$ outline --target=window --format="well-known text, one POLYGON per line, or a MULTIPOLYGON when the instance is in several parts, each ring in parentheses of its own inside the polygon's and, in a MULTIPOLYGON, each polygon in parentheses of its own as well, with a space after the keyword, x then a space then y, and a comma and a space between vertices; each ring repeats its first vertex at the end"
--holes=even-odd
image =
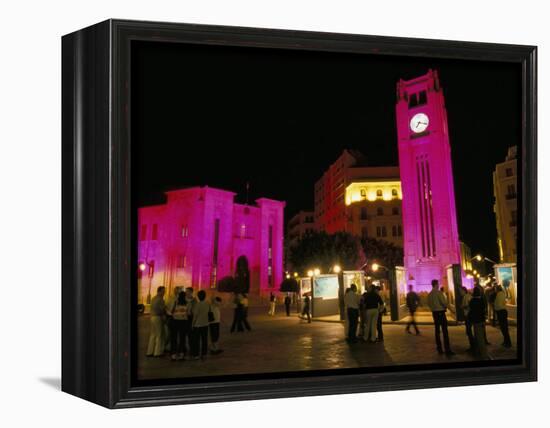
POLYGON ((414 93, 410 95, 409 102, 409 108, 416 107, 418 104, 418 98, 416 93, 414 93))
POLYGON ((363 220, 367 220, 368 213, 367 212, 367 208, 365 207, 361 207, 360 219, 363 220))
POLYGON ((396 226, 392 226, 392 236, 395 237, 397 236, 397 228, 396 226))
POLYGON ((363 238, 367 238, 368 236, 368 231, 367 227, 362 227, 361 232, 362 239, 363 238))
POLYGON ((366 198, 366 191, 365 189, 361 189, 360 192, 360 194, 362 198, 366 198))
POLYGON ((515 185, 511 184, 507 186, 507 190, 506 199, 513 199, 517 198, 515 185))
POLYGON ((392 210, 392 215, 399 215, 399 208, 397 207, 393 207, 392 210))
POLYGON ((397 189, 392 189, 392 197, 393 199, 397 199, 398 197, 398 193, 397 189))
POLYGON ((384 215, 384 211, 382 207, 378 207, 377 210, 377 214, 378 216, 382 216, 384 215))
POLYGON ((246 237, 246 225, 244 224, 242 224, 240 228, 240 235, 241 239, 242 239, 246 237))
POLYGON ((510 177, 513 176, 513 169, 511 168, 506 168, 505 172, 506 176, 506 177, 510 177))
POLYGON ((511 227, 515 227, 517 224, 517 210, 512 210, 511 213, 511 218, 510 225, 511 227))
POLYGON ((376 231, 376 235, 377 237, 381 237, 382 235, 381 227, 379 226, 377 226, 376 231))
POLYGON ((188 237, 188 228, 185 224, 183 227, 182 225, 181 232, 181 236, 184 237, 188 237))
POLYGON ((376 192, 377 199, 378 198, 382 198, 383 194, 382 190, 380 189, 379 188, 376 192))
POLYGON ((141 225, 140 237, 140 241, 145 241, 147 238, 147 226, 148 225, 145 224, 141 225))
POLYGON ((419 92, 418 105, 422 105, 427 104, 427 95, 426 91, 421 91, 419 92))
POLYGON ((186 266, 186 256, 182 254, 181 253, 178 257, 177 264, 177 268, 180 269, 184 269, 186 266))
POLYGON ((400 236, 401 238, 402 234, 402 226, 400 225, 397 226, 398 232, 398 236, 400 236))
POLYGON ((387 235, 387 230, 385 226, 382 226, 381 230, 382 234, 382 237, 386 237, 387 235))
POLYGON ((151 239, 153 240, 157 240, 158 236, 158 226, 157 224, 153 224, 152 229, 151 239))

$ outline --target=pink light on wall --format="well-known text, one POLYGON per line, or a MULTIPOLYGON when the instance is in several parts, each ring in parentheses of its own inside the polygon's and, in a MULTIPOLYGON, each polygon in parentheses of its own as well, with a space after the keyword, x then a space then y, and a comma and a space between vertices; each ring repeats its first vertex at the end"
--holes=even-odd
POLYGON ((284 202, 263 198, 257 200, 255 206, 235 204, 233 192, 207 187, 195 187, 167 192, 167 204, 138 208, 138 256, 140 261, 155 262, 154 276, 149 279, 142 278, 139 285, 138 300, 144 301, 149 289, 154 293, 157 286, 164 285, 170 290, 177 286, 191 286, 197 289, 207 289, 215 287, 217 281, 225 276, 234 275, 235 265, 238 257, 245 256, 248 260, 251 277, 251 293, 265 293, 281 284, 283 273, 283 222, 284 202))
POLYGON ((399 163, 403 197, 402 208, 404 235, 404 262, 409 283, 413 283, 418 290, 431 290, 431 280, 436 279, 442 284, 447 284, 445 270, 448 265, 460 263, 460 246, 458 234, 450 147, 443 91, 436 71, 429 70, 427 74, 408 81, 400 80, 397 85, 397 99, 396 110, 398 141, 399 163))

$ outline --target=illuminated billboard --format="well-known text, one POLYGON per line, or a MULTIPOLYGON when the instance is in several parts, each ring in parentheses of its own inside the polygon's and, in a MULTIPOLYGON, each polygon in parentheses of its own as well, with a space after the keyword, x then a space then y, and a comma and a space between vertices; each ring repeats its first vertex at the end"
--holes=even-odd
POLYGON ((314 284, 314 290, 313 294, 315 298, 330 299, 338 299, 338 291, 339 287, 337 275, 327 275, 323 276, 315 277, 314 284))

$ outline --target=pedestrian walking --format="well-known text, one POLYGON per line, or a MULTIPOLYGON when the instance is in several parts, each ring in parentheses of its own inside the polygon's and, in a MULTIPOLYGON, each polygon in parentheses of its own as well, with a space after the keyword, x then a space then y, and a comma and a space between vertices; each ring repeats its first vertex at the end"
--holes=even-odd
MULTIPOLYGON (((469 346, 468 352, 474 352, 476 348, 474 336, 473 331, 473 326, 468 316, 469 312, 469 306, 472 296, 468 291, 467 287, 461 287, 461 307, 464 313, 465 325, 465 332, 469 342, 469 346)), ((480 294, 479 289, 477 294, 479 297, 480 304, 483 305, 480 294)), ((485 307, 483 312, 485 312, 485 307)))
POLYGON ((270 291, 270 305, 268 313, 268 315, 273 316, 274 316, 276 308, 276 298, 272 291, 271 293, 270 291))
POLYGON ((166 307, 164 299, 165 287, 160 285, 157 289, 157 293, 151 301, 150 310, 150 332, 146 356, 151 357, 158 357, 164 355, 164 324, 166 312, 166 307))
POLYGON ((377 322, 379 314, 379 309, 384 303, 381 298, 379 294, 378 295, 375 289, 375 286, 371 286, 369 290, 366 294, 364 299, 364 303, 366 316, 366 321, 364 335, 364 341, 373 343, 376 342, 376 336, 377 322))
POLYGON ((344 303, 348 320, 348 324, 347 339, 349 343, 357 343, 357 330, 359 315, 359 308, 360 298, 357 292, 357 287, 355 284, 351 284, 350 290, 345 294, 344 299, 344 303))
POLYGON ((187 351, 186 340, 188 333, 188 321, 187 304, 184 292, 180 289, 177 298, 173 303, 173 305, 170 309, 171 323, 170 335, 171 347, 170 345, 171 353, 171 358, 173 361, 178 360, 182 360, 186 357, 187 351))
POLYGON ((406 304, 409 311, 410 319, 406 327, 406 333, 412 334, 410 330, 411 326, 415 329, 416 335, 421 335, 417 325, 416 320, 416 313, 417 309, 420 304, 420 299, 418 295, 414 290, 414 286, 410 283, 408 287, 409 291, 406 296, 406 304))
POLYGON ((292 300, 289 294, 287 292, 286 298, 285 296, 284 302, 286 313, 287 318, 289 315, 290 317, 290 309, 292 300))
POLYGON ((238 293, 234 293, 233 304, 234 312, 233 321, 230 330, 231 334, 236 330, 239 332, 243 332, 244 330, 242 319, 243 317, 243 313, 242 296, 238 293))
POLYGON ((242 297, 241 301, 242 305, 242 322, 244 326, 247 331, 251 331, 251 327, 248 321, 248 317, 249 301, 246 293, 242 293, 242 297))
POLYGON ((301 313, 302 317, 306 317, 308 323, 311 323, 310 306, 310 298, 307 294, 304 298, 303 308, 301 313))
POLYGON ((494 308, 498 321, 499 327, 503 336, 504 341, 502 345, 507 348, 511 347, 512 345, 511 339, 509 334, 508 317, 508 313, 506 307, 506 296, 502 286, 498 285, 496 289, 494 304, 494 308))
POLYGON ((210 305, 206 300, 206 293, 204 290, 200 290, 197 294, 198 301, 195 304, 192 310, 192 334, 193 338, 192 355, 194 359, 205 359, 207 354, 208 346, 208 334, 210 305))
POLYGON ((435 335, 435 339, 438 353, 442 354, 444 353, 449 356, 454 355, 451 349, 448 332, 448 325, 446 315, 447 305, 447 300, 443 292, 440 292, 438 280, 433 279, 432 282, 432 289, 428 295, 428 305, 431 311, 434 322, 435 335), (443 334, 444 350, 442 346, 440 337, 441 333, 443 334))
POLYGON ((381 286, 376 286, 375 289, 376 293, 381 297, 382 304, 379 307, 379 312, 377 320, 377 341, 379 342, 383 342, 384 340, 383 327, 383 316, 385 315, 386 311, 386 306, 384 301, 380 295, 381 290, 381 286))
POLYGON ((482 298, 483 292, 479 287, 474 287, 472 296, 468 303, 467 319, 473 328, 474 343, 471 347, 475 356, 484 360, 489 358, 487 352, 485 332, 486 308, 482 298))
POLYGON ((220 354, 223 350, 219 348, 218 344, 220 335, 220 331, 221 315, 220 307, 222 299, 216 296, 211 302, 209 321, 209 330, 211 346, 210 349, 210 353, 214 355, 220 354))

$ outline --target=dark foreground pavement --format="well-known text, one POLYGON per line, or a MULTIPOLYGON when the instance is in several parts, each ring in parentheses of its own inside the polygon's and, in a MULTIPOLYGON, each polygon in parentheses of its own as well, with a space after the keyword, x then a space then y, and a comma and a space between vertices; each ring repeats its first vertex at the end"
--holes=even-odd
MULTIPOLYGON (((314 321, 310 324, 299 319, 295 313, 287 318, 279 307, 275 317, 267 316, 267 308, 251 308, 249 319, 252 326, 252 332, 229 333, 231 312, 227 310, 222 311, 222 319, 220 344, 224 352, 215 356, 209 355, 205 361, 170 361, 169 356, 149 359, 145 356, 149 330, 149 316, 140 316, 138 323, 138 379, 183 378, 187 377, 311 370, 342 368, 374 367, 409 364, 423 364, 472 361, 476 359, 465 351, 469 345, 462 326, 449 326, 451 345, 456 355, 451 357, 438 354, 435 348, 433 326, 425 325, 420 326, 421 336, 406 334, 403 325, 384 324, 384 342, 372 344, 360 343, 349 345, 344 339, 343 324, 314 321)), ((513 345, 510 349, 502 348, 502 336, 498 328, 486 326, 489 343, 488 350, 492 359, 512 359, 516 357, 516 327, 510 327, 513 345)))

